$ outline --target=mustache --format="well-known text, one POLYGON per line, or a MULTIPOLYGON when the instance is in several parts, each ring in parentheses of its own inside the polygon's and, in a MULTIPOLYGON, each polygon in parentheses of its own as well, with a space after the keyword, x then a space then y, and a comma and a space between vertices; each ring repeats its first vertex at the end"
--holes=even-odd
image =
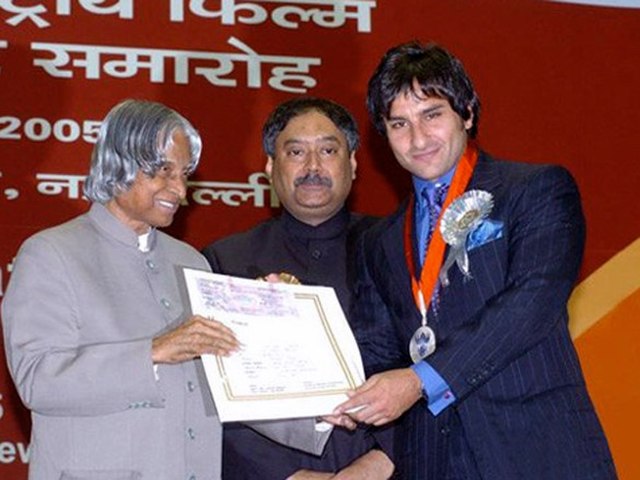
POLYGON ((331 178, 321 175, 317 173, 308 173, 303 176, 299 177, 294 180, 294 186, 297 187, 301 185, 317 185, 329 187, 332 187, 332 182, 331 178))

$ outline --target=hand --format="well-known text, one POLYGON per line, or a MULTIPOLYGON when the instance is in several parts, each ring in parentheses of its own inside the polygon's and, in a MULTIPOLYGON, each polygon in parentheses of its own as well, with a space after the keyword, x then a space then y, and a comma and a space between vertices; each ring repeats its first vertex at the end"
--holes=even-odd
POLYGON ((281 279, 280 278, 279 274, 275 273, 271 273, 258 279, 265 281, 269 283, 283 283, 281 279))
POLYGON ((300 285, 301 284, 300 280, 293 275, 285 272, 279 273, 271 273, 264 277, 258 278, 269 283, 280 283, 300 285))
POLYGON ((152 344, 152 359, 154 363, 178 363, 190 360, 204 354, 227 356, 239 348, 239 344, 233 332, 220 322, 195 315, 176 328, 153 339, 152 344))
POLYGON ((297 470, 293 475, 289 476, 286 480, 319 480, 332 479, 334 476, 334 474, 329 472, 322 472, 307 470, 297 470))
POLYGON ((386 454, 380 450, 371 450, 357 459, 349 465, 335 474, 326 472, 322 472, 307 470, 299 470, 286 480, 322 480, 326 479, 339 480, 386 480, 390 478, 395 468, 393 464, 386 454))
POLYGON ((409 368, 391 370, 374 375, 354 391, 348 392, 350 399, 337 407, 333 413, 336 417, 347 413, 356 421, 380 426, 392 421, 400 416, 422 397, 422 388, 421 381, 415 372, 409 368))
POLYGON ((395 468, 393 463, 383 451, 379 450, 371 450, 357 459, 347 467, 339 471, 336 475, 332 477, 335 480, 386 480, 390 478, 393 473, 395 468))
POLYGON ((350 416, 346 414, 340 415, 326 415, 322 417, 322 420, 335 426, 343 427, 348 430, 354 430, 357 428, 357 424, 350 416))

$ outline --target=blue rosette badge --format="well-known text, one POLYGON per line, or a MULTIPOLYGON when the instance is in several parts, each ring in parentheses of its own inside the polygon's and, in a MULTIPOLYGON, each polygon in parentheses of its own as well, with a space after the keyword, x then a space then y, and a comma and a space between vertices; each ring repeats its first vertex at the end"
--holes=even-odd
POLYGON ((469 261, 466 246, 468 237, 489 215, 493 207, 493 197, 489 192, 481 190, 471 190, 466 192, 451 203, 442 216, 440 223, 440 231, 444 241, 451 247, 439 274, 440 283, 445 287, 449 285, 448 271, 455 262, 466 279, 470 279, 471 275, 469 267, 469 261))

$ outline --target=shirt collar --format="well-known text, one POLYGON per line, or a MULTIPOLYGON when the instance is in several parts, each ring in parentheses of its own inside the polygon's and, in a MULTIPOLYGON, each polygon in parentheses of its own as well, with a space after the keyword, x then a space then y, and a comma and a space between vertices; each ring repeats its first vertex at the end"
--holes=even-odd
POLYGON ((309 225, 297 219, 286 210, 283 211, 282 217, 284 228, 294 236, 304 240, 318 240, 335 238, 342 234, 348 227, 350 219, 350 214, 344 205, 334 216, 322 223, 316 226, 309 225))
POLYGON ((425 187, 430 190, 438 186, 445 185, 450 185, 452 179, 456 169, 455 165, 454 167, 434 181, 423 179, 412 174, 412 179, 415 195, 417 205, 422 206, 425 201, 423 195, 422 197, 421 193, 425 187))
POLYGON ((456 169, 455 166, 434 181, 423 179, 412 174, 412 180, 415 192, 419 194, 422 190, 426 187, 430 189, 442 185, 448 185, 450 184, 456 169))
POLYGON ((119 220, 107 209, 105 205, 98 203, 93 203, 88 213, 89 218, 97 227, 107 235, 128 246, 144 251, 149 251, 154 249, 157 235, 157 231, 154 227, 146 234, 148 237, 146 242, 147 250, 142 250, 138 235, 135 231, 128 227, 119 220))
POLYGON ((155 228, 151 228, 146 234, 138 235, 138 249, 142 252, 147 252, 151 251, 154 245, 155 241, 155 232, 156 232, 155 228))

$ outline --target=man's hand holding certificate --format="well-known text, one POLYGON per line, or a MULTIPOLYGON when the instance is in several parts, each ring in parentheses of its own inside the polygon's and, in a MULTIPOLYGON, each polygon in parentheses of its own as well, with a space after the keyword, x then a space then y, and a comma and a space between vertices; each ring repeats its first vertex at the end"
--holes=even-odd
POLYGON ((365 380, 360 353, 348 323, 332 288, 265 282, 185 269, 185 277, 193 313, 218 320, 233 330, 242 345, 241 350, 228 357, 205 355, 202 359, 221 422, 320 416, 330 414, 336 406, 347 399, 346 392, 359 386, 365 380))

